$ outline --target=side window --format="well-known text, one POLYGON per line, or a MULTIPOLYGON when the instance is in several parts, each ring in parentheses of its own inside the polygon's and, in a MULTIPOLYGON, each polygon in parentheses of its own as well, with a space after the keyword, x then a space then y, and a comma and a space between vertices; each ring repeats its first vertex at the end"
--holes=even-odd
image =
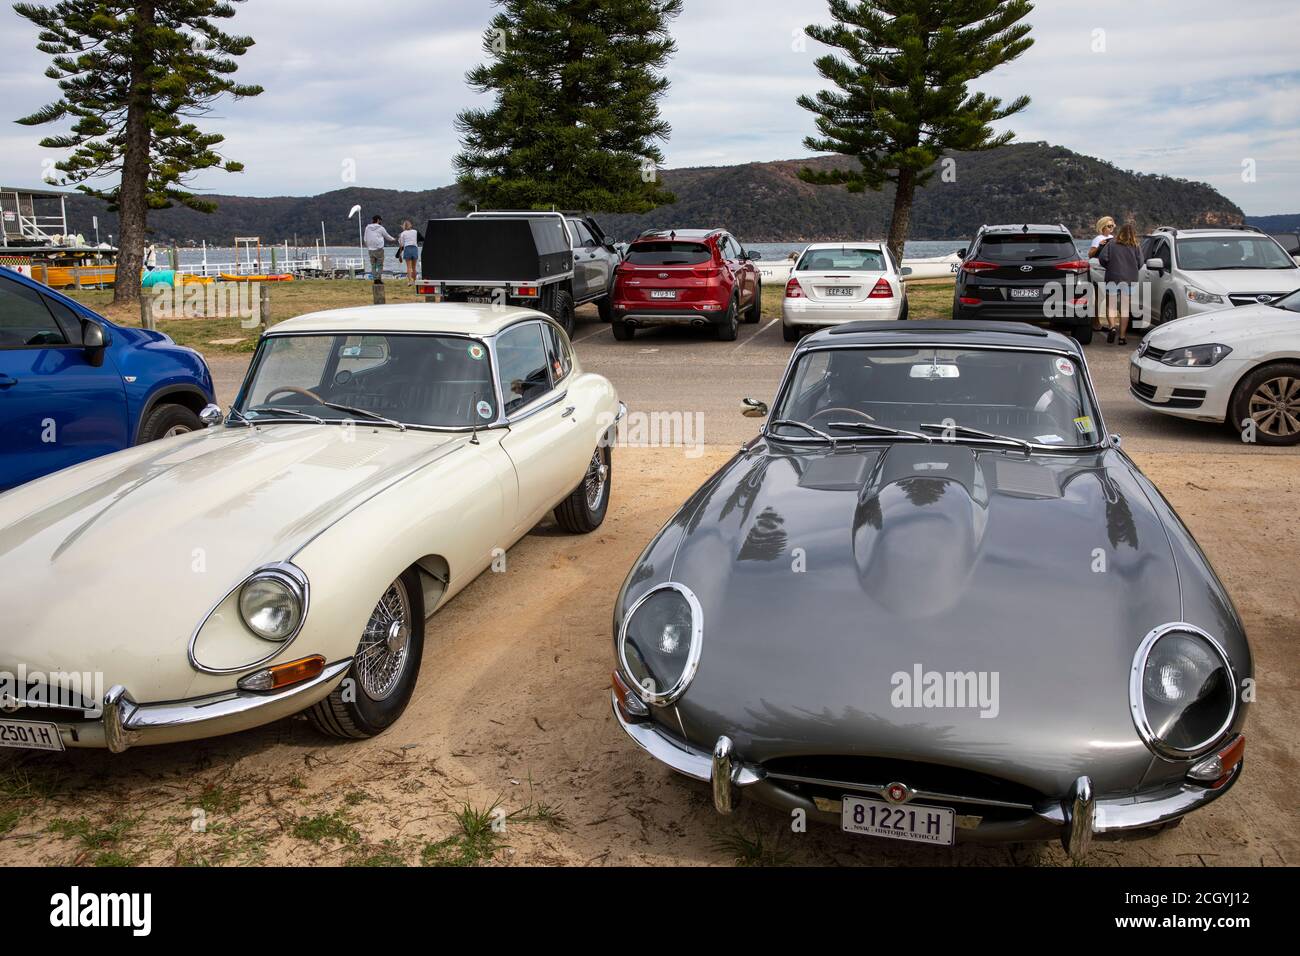
POLYGON ((504 411, 508 415, 544 395, 551 387, 548 371, 548 358, 542 335, 541 323, 530 323, 506 331, 497 338, 498 375, 505 405, 504 411))
POLYGON ((82 329, 80 317, 71 309, 62 302, 47 296, 42 296, 44 302, 51 312, 62 329, 69 343, 75 345, 82 345, 82 329))
POLYGON ((29 348, 38 348, 67 345, 68 340, 44 302, 45 298, 34 290, 8 279, 0 279, 0 349, 29 348))
POLYGON ((1170 254, 1169 245, 1164 239, 1157 239, 1153 245, 1152 258, 1160 258, 1166 270, 1170 268, 1170 254))
POLYGON ((574 234, 575 246, 580 247, 595 245, 595 238, 585 224, 577 220, 569 220, 569 225, 574 234))
POLYGON ((567 337, 555 326, 548 323, 544 325, 548 364, 550 368, 553 382, 557 384, 567 377, 572 370, 572 353, 567 337))

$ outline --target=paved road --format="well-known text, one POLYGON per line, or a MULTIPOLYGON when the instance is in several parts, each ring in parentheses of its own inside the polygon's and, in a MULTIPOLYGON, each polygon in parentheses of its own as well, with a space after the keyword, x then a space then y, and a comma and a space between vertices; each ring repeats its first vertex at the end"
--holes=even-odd
MULTIPOLYGON (((737 342, 716 342, 710 330, 664 327, 639 332, 631 342, 615 342, 609 326, 596 321, 593 309, 582 309, 573 339, 583 368, 608 376, 632 411, 703 413, 703 438, 706 444, 738 444, 755 434, 757 423, 741 416, 741 399, 747 396, 771 401, 793 348, 782 339, 779 318, 767 315, 761 324, 742 324, 737 342)), ((1085 350, 1108 430, 1123 436, 1126 449, 1137 451, 1199 451, 1210 455, 1242 451, 1242 443, 1228 429, 1159 415, 1142 407, 1129 395, 1127 360, 1138 339, 1134 336, 1129 347, 1107 346, 1101 338, 1085 350)), ((246 357, 214 356, 210 362, 223 408, 233 400, 248 363, 246 357)), ((1256 447, 1255 454, 1300 454, 1300 447, 1281 449, 1256 447)))

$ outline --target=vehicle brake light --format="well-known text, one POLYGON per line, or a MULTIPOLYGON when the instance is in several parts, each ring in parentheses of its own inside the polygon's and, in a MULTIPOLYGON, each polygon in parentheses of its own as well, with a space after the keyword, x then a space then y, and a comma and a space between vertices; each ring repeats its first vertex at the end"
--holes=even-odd
POLYGON ((893 298, 893 290, 886 278, 880 277, 869 295, 869 298, 877 299, 882 298, 893 298))
POLYGON ((1088 260, 1074 260, 1058 264, 1054 267, 1058 270, 1077 273, 1078 274, 1085 274, 1089 272, 1090 266, 1088 260))
POLYGON ((520 286, 516 288, 516 295, 520 297, 536 297, 538 294, 538 288, 535 286, 520 286))
POLYGON ((998 264, 991 262, 979 260, 970 260, 962 263, 960 268, 963 271, 974 273, 991 270, 999 268, 998 264))
POLYGON ((964 305, 980 305, 982 300, 976 297, 960 297, 960 303, 964 305))
POLYGON ((693 269, 693 275, 698 277, 711 279, 716 278, 719 274, 719 268, 715 266, 701 266, 693 269))
POLYGON ((417 283, 416 288, 416 293, 422 295, 433 295, 438 294, 439 290, 437 284, 425 284, 417 283))
POLYGON ((788 282, 786 287, 785 294, 785 298, 800 298, 804 296, 801 286, 797 279, 791 278, 788 282))

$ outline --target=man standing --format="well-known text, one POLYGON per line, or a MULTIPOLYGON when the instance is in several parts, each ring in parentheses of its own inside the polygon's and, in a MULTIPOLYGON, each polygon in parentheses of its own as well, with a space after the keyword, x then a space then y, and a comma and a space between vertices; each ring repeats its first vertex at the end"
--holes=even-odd
POLYGON ((396 239, 389 234, 382 224, 382 216, 375 215, 370 225, 366 226, 364 233, 364 239, 370 262, 370 269, 372 277, 375 282, 382 282, 386 243, 391 242, 395 243, 396 239))

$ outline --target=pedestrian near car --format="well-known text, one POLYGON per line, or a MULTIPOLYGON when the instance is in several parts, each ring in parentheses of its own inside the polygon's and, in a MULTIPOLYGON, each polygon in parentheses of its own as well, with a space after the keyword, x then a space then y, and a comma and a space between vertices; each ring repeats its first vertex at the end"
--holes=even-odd
POLYGON ((419 247, 424 238, 419 233, 414 227, 410 220, 404 220, 397 242, 398 246, 398 257, 405 265, 408 284, 417 281, 417 268, 420 254, 419 247))
POLYGON ((1134 223, 1124 223, 1114 240, 1105 243, 1099 251, 1098 258, 1105 271, 1105 287, 1107 298, 1107 314, 1112 319, 1107 329, 1107 342, 1114 344, 1118 330, 1118 345, 1126 345, 1132 306, 1137 294, 1137 284, 1142 263, 1139 241, 1134 223), (1116 330, 1115 320, 1120 324, 1116 330))
MULTIPOLYGON (((1116 227, 1116 221, 1111 216, 1103 216, 1096 223, 1097 234, 1092 241, 1088 253, 1088 259, 1097 258, 1101 249, 1112 240, 1116 227)), ((1104 287, 1099 283, 1095 291, 1094 301, 1096 305, 1093 325, 1094 331, 1100 331, 1103 327, 1101 319, 1106 318, 1105 328, 1109 329, 1111 324, 1106 301, 1104 287)))
POLYGON ((364 231, 364 241, 369 257, 372 277, 375 282, 382 282, 386 243, 390 242, 397 243, 396 239, 388 233, 382 223, 382 217, 376 215, 364 231))

